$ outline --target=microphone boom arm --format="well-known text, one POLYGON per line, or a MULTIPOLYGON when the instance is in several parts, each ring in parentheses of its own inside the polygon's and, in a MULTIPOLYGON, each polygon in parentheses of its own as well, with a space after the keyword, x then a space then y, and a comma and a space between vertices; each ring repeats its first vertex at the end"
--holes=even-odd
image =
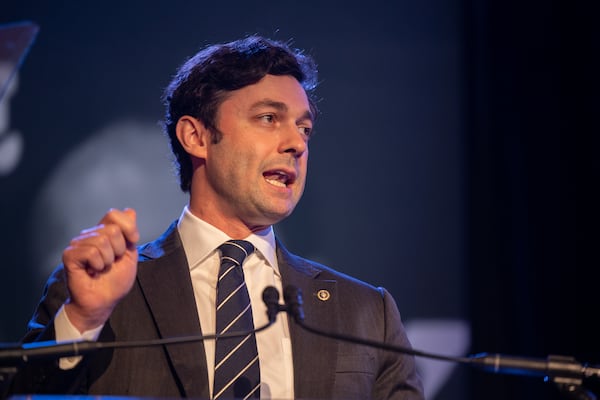
POLYGON ((484 353, 463 357, 455 357, 429 353, 411 348, 403 347, 338 333, 324 331, 310 326, 304 323, 304 314, 302 308, 302 294, 299 288, 288 286, 284 291, 285 306, 279 306, 280 310, 288 312, 300 327, 314 334, 340 340, 376 348, 421 357, 465 364, 490 372, 497 373, 543 376, 545 380, 550 380, 554 382, 560 391, 567 395, 572 400, 596 400, 596 395, 582 387, 584 378, 600 378, 600 367, 589 366, 585 364, 580 364, 571 357, 551 355, 545 360, 521 357, 507 356, 498 354, 490 355, 484 353))

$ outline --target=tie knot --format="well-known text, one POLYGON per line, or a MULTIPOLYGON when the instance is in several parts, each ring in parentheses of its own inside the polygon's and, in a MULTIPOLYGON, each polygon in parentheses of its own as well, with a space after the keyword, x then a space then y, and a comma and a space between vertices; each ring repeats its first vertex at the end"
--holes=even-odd
POLYGON ((221 264, 225 261, 230 261, 240 266, 241 266, 246 257, 251 254, 254 250, 253 244, 247 241, 243 240, 229 240, 218 247, 221 252, 221 264))

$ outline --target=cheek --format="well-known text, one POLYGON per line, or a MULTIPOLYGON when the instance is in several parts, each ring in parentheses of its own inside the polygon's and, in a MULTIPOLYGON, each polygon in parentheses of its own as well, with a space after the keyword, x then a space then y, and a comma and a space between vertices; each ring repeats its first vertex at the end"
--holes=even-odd
POLYGON ((305 152, 303 156, 299 159, 299 166, 302 171, 306 172, 308 167, 308 152, 305 152))
POLYGON ((262 168, 260 154, 251 147, 242 147, 236 146, 235 148, 231 148, 229 152, 225 154, 222 160, 221 167, 226 171, 236 176, 238 181, 245 181, 262 168))

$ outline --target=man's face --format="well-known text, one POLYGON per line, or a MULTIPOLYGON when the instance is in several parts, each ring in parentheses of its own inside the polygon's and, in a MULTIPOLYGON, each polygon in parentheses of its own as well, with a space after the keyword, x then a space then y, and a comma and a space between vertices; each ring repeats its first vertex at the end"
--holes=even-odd
POLYGON ((223 135, 218 144, 209 143, 205 163, 205 182, 200 182, 200 202, 211 202, 213 216, 220 215, 224 223, 242 223, 254 230, 276 223, 289 215, 297 204, 304 190, 307 169, 308 143, 313 124, 313 117, 305 91, 296 79, 290 76, 267 75, 257 83, 232 92, 220 107, 217 116, 217 128, 223 135))

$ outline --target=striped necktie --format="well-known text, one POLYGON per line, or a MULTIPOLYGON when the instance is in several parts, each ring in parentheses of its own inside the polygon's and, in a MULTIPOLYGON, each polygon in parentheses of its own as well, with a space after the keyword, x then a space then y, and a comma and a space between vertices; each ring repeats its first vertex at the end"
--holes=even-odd
MULTIPOLYGON (((249 242, 241 240, 230 240, 220 246, 221 256, 221 263, 217 286, 216 333, 221 334, 232 332, 248 332, 254 329, 251 306, 242 268, 242 264, 245 258, 254 251, 254 246, 249 242)), ((242 337, 216 339, 215 345, 215 367, 214 376, 213 399, 247 399, 260 397, 260 374, 257 347, 254 332, 242 337)))

